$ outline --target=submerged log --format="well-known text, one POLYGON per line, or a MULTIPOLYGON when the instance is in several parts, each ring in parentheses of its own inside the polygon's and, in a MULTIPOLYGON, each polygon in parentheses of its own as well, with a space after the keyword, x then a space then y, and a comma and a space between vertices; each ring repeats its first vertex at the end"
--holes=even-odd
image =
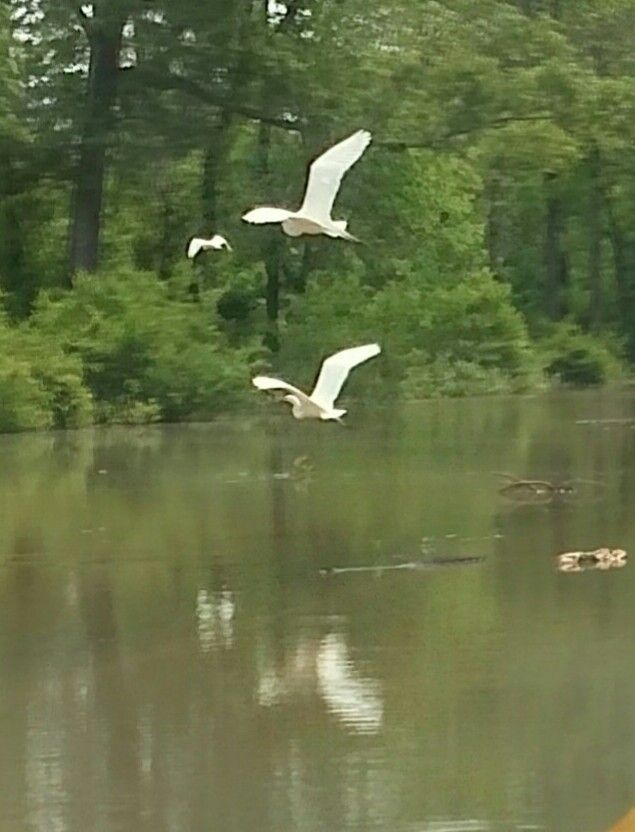
POLYGON ((329 576, 347 573, 370 573, 380 575, 387 571, 406 570, 415 570, 424 571, 451 566, 464 566, 475 565, 482 562, 485 558, 474 556, 467 556, 465 557, 432 559, 427 561, 413 561, 394 564, 342 567, 324 567, 319 570, 320 576, 329 576))
POLYGON ((562 482, 552 482, 545 480, 517 478, 509 474, 499 473, 498 475, 510 481, 498 490, 501 495, 519 502, 549 502, 561 499, 567 500, 576 499, 586 499, 596 497, 605 486, 602 482, 578 478, 562 482))

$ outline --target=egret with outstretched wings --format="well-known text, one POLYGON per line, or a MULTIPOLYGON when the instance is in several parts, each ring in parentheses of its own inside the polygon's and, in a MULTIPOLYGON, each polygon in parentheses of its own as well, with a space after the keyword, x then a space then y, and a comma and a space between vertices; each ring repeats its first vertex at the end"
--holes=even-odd
POLYGON ((297 212, 275 207, 258 207, 247 212, 242 218, 246 222, 254 224, 281 223, 283 231, 289 236, 296 237, 306 234, 313 235, 323 234, 332 237, 358 241, 347 230, 347 223, 343 220, 332 220, 331 211, 343 177, 347 170, 361 157, 371 140, 371 134, 364 130, 359 130, 332 147, 311 163, 303 204, 297 212))
POLYGON ((201 251, 205 251, 210 249, 219 250, 224 249, 231 250, 231 246, 223 236, 217 234, 208 239, 197 237, 193 237, 189 242, 187 250, 187 258, 194 259, 201 251))
POLYGON ((313 390, 309 395, 284 381, 264 376, 256 376, 251 382, 260 390, 282 390, 287 392, 283 399, 291 404, 293 416, 298 419, 340 420, 347 410, 335 408, 335 402, 351 370, 356 366, 379 354, 382 350, 378 344, 368 344, 339 351, 325 359, 321 367, 317 381, 313 390))

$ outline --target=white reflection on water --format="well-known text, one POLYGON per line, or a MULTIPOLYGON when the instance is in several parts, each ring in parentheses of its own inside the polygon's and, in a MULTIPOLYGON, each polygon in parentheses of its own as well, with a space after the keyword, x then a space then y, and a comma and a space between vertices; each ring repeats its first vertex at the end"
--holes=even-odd
POLYGON ((283 668, 265 667, 260 671, 257 695, 259 705, 271 707, 294 695, 316 692, 321 696, 329 712, 347 727, 357 733, 374 734, 381 729, 383 721, 383 705, 378 684, 375 680, 361 676, 355 668, 344 638, 341 634, 331 633, 318 642, 314 640, 304 640, 295 647, 291 656, 286 659, 283 668))
POLYGON ((153 757, 153 740, 152 725, 150 715, 146 713, 142 713, 139 715, 137 728, 138 732, 138 755, 140 772, 148 782, 152 773, 153 757))
POLYGON ((29 828, 37 832, 64 832, 67 828, 64 815, 64 804, 67 796, 64 788, 62 759, 65 736, 59 720, 55 719, 56 711, 61 707, 62 693, 60 679, 50 678, 38 687, 38 694, 27 707, 27 726, 25 756, 25 766, 29 822, 29 828))
POLYGON ((381 728, 383 720, 383 705, 377 681, 362 676, 355 670, 346 643, 341 635, 333 633, 325 637, 320 644, 316 661, 318 684, 321 693, 330 711, 345 724, 360 733, 377 733, 381 728))
POLYGON ((315 686, 315 640, 302 638, 295 647, 290 656, 285 656, 284 663, 281 668, 276 668, 266 663, 260 668, 257 692, 257 702, 264 707, 271 707, 292 696, 312 691, 315 686))
POLYGON ((234 644, 234 620, 236 605, 233 593, 227 589, 216 592, 210 592, 205 589, 200 589, 197 594, 195 610, 200 647, 205 654, 218 646, 228 649, 234 644))

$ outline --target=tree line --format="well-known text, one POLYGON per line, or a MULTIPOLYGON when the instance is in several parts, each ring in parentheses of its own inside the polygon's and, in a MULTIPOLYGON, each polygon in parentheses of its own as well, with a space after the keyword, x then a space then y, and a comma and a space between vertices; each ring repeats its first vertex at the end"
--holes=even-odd
POLYGON ((192 418, 237 403, 249 369, 273 363, 302 377, 321 355, 362 338, 381 339, 385 347, 384 374, 404 396, 520 389, 541 384, 547 376, 578 383, 599 382, 624 369, 635 357, 635 57, 635 4, 630 0, 358 0, 212 0, 204 4, 190 0, 1 0, 0 5, 0 283, 4 304, 0 335, 8 346, 0 372, 0 387, 15 403, 0 420, 5 428, 100 418, 192 418), (260 202, 294 205, 300 198, 307 164, 318 152, 361 126, 375 136, 367 157, 347 177, 337 203, 364 245, 286 239, 275 230, 241 226, 242 210, 260 202), (220 231, 234 246, 231 256, 201 255, 193 266, 183 256, 189 236, 220 231))

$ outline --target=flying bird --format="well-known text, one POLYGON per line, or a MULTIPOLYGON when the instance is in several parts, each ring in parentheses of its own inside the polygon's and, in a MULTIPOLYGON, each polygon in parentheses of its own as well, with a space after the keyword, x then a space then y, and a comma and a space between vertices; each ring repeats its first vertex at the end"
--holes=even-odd
POLYGON ((198 237, 193 237, 189 242, 187 250, 187 257, 191 259, 195 258, 200 251, 205 251, 211 249, 218 250, 223 249, 231 250, 231 247, 225 238, 217 234, 210 239, 206 239, 198 237))
POLYGON ((356 366, 379 354, 382 350, 378 344, 368 344, 343 350, 331 355, 323 361, 315 387, 309 395, 284 381, 264 376, 257 376, 252 379, 254 386, 261 390, 285 390, 288 394, 283 396, 283 400, 291 404, 293 416, 297 419, 315 419, 340 421, 347 411, 333 407, 351 370, 356 366))
POLYGON ((332 220, 331 211, 343 177, 347 170, 360 158, 371 140, 371 134, 364 130, 359 130, 332 147, 311 163, 303 204, 297 212, 275 207, 257 207, 243 215, 242 220, 254 224, 281 223, 283 232, 292 237, 297 237, 304 234, 313 235, 323 234, 332 237, 358 242, 347 230, 347 223, 343 220, 332 220))

